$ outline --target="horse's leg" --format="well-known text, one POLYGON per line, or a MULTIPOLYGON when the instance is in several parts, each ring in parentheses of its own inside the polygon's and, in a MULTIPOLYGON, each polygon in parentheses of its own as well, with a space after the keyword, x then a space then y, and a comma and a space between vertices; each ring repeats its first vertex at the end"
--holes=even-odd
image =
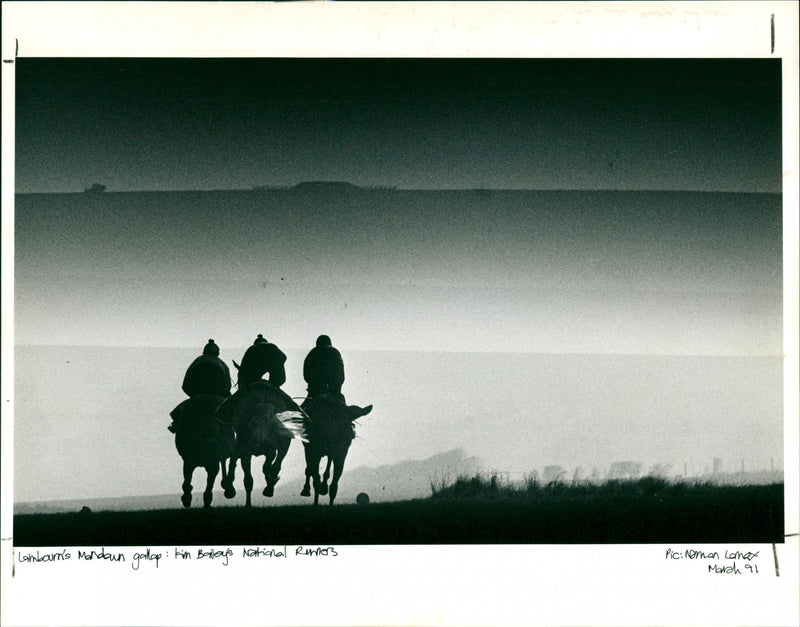
POLYGON ((332 506, 338 492, 338 483, 343 471, 346 452, 344 454, 338 453, 335 455, 329 457, 329 463, 332 457, 333 459, 333 476, 331 480, 329 491, 329 504, 332 506))
POLYGON ((207 482, 205 491, 203 495, 204 508, 210 508, 213 497, 213 489, 216 478, 219 472, 219 463, 215 461, 214 463, 206 466, 207 478, 207 482))
POLYGON ((331 472, 332 457, 329 454, 327 458, 326 468, 323 475, 322 480, 320 484, 320 489, 319 491, 321 495, 327 495, 329 490, 328 486, 328 482, 331 472))
POLYGON ((264 469, 265 471, 265 477, 267 484, 263 492, 264 496, 271 497, 274 493, 274 487, 280 478, 280 471, 282 466, 282 462, 286 455, 292 440, 288 438, 280 441, 277 446, 275 458, 269 466, 265 463, 264 469))
POLYGON ((270 489, 270 473, 271 465, 276 457, 277 453, 277 449, 274 449, 266 454, 264 463, 262 466, 262 470, 265 480, 265 487, 262 492, 263 496, 271 497, 274 493, 270 489))
MULTIPOLYGON (((306 465, 305 466, 305 482, 300 494, 301 496, 310 497, 310 482, 312 478, 317 475, 319 471, 318 467, 319 463, 319 459, 314 456, 307 444, 304 444, 304 453, 306 465), (313 466, 315 460, 316 458, 316 468, 313 466)), ((316 479, 318 482, 318 477, 316 479)))
POLYGON ((220 465, 222 474, 221 485, 224 489, 224 494, 226 498, 230 499, 236 496, 236 491, 233 485, 235 467, 236 465, 236 457, 231 457, 228 461, 228 467, 226 471, 226 459, 221 460, 220 465))
POLYGON ((319 501, 319 496, 327 494, 327 483, 323 483, 320 477, 319 468, 321 462, 324 455, 318 450, 313 453, 314 456, 312 462, 312 476, 314 491, 314 505, 317 505, 319 501))
POLYGON ((314 493, 314 506, 318 505, 319 499, 320 494, 322 494, 322 484, 319 473, 319 465, 322 459, 321 454, 315 454, 314 467, 313 481, 314 493))
POLYGON ((244 476, 244 484, 246 495, 245 507, 252 507, 251 498, 251 494, 254 482, 251 470, 251 455, 245 455, 241 457, 241 463, 244 476))
POLYGON ((184 460, 183 465, 183 476, 184 480, 182 486, 183 493, 181 499, 182 504, 186 508, 190 507, 192 500, 192 486, 191 482, 194 468, 188 461, 184 460))

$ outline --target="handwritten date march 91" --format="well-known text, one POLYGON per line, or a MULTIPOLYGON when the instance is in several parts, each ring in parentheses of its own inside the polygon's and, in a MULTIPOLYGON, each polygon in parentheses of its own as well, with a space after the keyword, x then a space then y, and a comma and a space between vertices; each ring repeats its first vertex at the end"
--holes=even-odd
POLYGON ((759 569, 755 561, 759 556, 760 551, 723 550, 721 555, 719 551, 704 552, 700 550, 688 549, 681 551, 676 551, 671 548, 667 548, 665 556, 666 560, 707 560, 716 562, 707 565, 708 572, 718 574, 730 574, 739 575, 744 573, 757 574, 759 569), (722 560, 729 560, 728 562, 718 563, 722 560))

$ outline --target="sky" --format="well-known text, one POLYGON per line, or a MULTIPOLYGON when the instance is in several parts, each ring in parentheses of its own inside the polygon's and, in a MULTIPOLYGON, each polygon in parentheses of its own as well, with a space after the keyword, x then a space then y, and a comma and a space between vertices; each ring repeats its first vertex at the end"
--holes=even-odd
POLYGON ((344 350, 475 351, 741 355, 778 355, 781 350, 781 202, 777 195, 664 192, 482 192, 358 191, 343 194, 335 190, 183 194, 22 195, 16 200, 16 343, 118 346, 202 346, 211 336, 223 347, 245 347, 260 333, 283 348, 308 348, 325 332, 344 350))
POLYGON ((348 400, 376 407, 351 458, 354 467, 428 457, 458 447, 495 467, 520 473, 548 464, 601 466, 623 459, 701 466, 714 457, 781 463, 782 247, 780 65, 772 61, 304 60, 21 60, 17 69, 17 192, 15 208, 16 455, 23 469, 40 445, 63 452, 37 464, 20 484, 28 495, 52 493, 51 470, 73 450, 83 461, 60 475, 72 494, 105 496, 171 488, 173 454, 164 419, 182 397, 179 386, 190 359, 213 337, 229 364, 261 333, 291 355, 286 390, 302 396, 301 360, 321 332, 329 335, 346 359, 348 400), (114 464, 139 432, 144 450, 136 464, 159 470, 135 485, 114 464), (135 347, 181 348, 182 361, 157 351, 143 361, 135 347), (111 415, 124 436, 109 443, 104 426, 111 415), (77 417, 92 426, 92 437, 76 443, 77 417), (80 483, 88 470, 105 478, 92 487, 80 483), (83 193, 93 182, 109 186, 104 193, 83 193))
MULTIPOLYGON (((686 214, 706 203, 682 200, 677 212, 650 199, 664 219, 643 218, 620 230, 642 204, 579 212, 568 222, 555 221, 556 203, 540 211, 507 210, 492 229, 477 228, 473 214, 458 230, 456 207, 437 205, 450 219, 422 219, 423 213, 390 207, 388 222, 421 242, 394 239, 392 227, 359 240, 359 255, 337 255, 346 229, 325 243, 315 230, 316 257, 295 241, 282 244, 280 264, 258 251, 259 230, 214 217, 212 200, 198 202, 209 228, 194 230, 178 215, 140 205, 124 212, 110 195, 94 209, 64 206, 17 215, 17 343, 63 343, 54 357, 47 347, 17 346, 15 437, 25 498, 98 494, 124 494, 162 481, 178 497, 178 460, 163 421, 187 362, 210 335, 217 336, 228 359, 261 331, 291 351, 289 390, 302 389, 296 362, 321 328, 329 331, 346 356, 348 399, 377 402, 351 450, 350 463, 388 463, 417 455, 400 436, 416 429, 419 444, 449 449, 465 434, 504 426, 507 416, 528 431, 491 431, 494 446, 465 448, 491 462, 506 451, 532 466, 593 461, 571 452, 619 456, 662 451, 680 463, 719 454, 728 467, 752 447, 757 463, 781 444, 779 357, 661 357, 660 352, 759 354, 780 352, 779 213, 716 202, 691 220, 686 214), (496 355, 476 378, 469 357, 418 384, 415 355, 370 354, 354 349, 402 346, 458 348, 481 341, 481 348, 652 351, 653 357, 546 356, 531 386, 507 374, 532 355, 496 355), (322 294, 309 285, 322 271, 337 315, 321 317, 319 305, 260 315, 282 293, 264 288, 292 281, 287 300, 320 304, 322 294), (113 346, 155 344, 182 346, 172 360, 122 360, 120 349, 72 350, 74 342, 113 346), (331 260, 367 275, 369 291, 347 292, 331 260), (411 360, 398 379, 420 393, 397 405, 397 390, 383 373, 411 360), (489 414, 456 393, 465 389, 507 400, 489 414), (147 412, 119 418, 119 396, 147 403, 147 412), (211 247, 218 241, 237 242, 249 255, 231 257, 211 247), (114 415, 132 438, 108 438, 108 417, 114 415), (415 289, 381 295, 375 285, 391 282, 415 289), (436 330, 411 342, 415 319, 436 330), (246 294, 234 303, 207 310, 203 303, 246 294), (462 254, 473 243, 485 246, 483 255, 462 254), (343 318, 345 294, 348 309, 372 315, 343 318), (539 423, 555 431, 552 438, 536 432, 539 423), (490 260, 503 262, 504 272, 492 273, 490 260), (448 281, 464 289, 442 294, 448 281), (435 427, 446 418, 450 433, 435 427)), ((764 56, 773 52, 796 68, 797 14, 782 3, 673 3, 665 10, 594 3, 488 3, 475 18, 464 15, 464 3, 397 3, 308 3, 241 3, 238 23, 223 3, 158 3, 158 8, 108 3, 3 3, 4 59, 11 59, 17 42, 21 57, 2 68, 17 75, 17 192, 80 192, 94 182, 121 190, 239 188, 323 179, 412 188, 683 189, 780 192, 781 176, 777 71, 769 61, 643 62, 571 62, 584 76, 552 71, 544 60, 536 72, 473 72, 466 80, 428 80, 424 90, 399 79, 375 81, 358 69, 359 92, 335 73, 286 71, 281 81, 253 80, 256 72, 198 70, 199 61, 157 71, 101 70, 101 60, 24 59, 34 50, 41 56, 155 54, 317 54, 507 55, 764 56), (278 102, 291 86, 303 107, 278 102), (17 16, 23 9, 33 13, 29 28, 17 16)), ((652 623, 653 607, 676 623, 716 621, 723 606, 742 620, 742 588, 734 599, 696 569, 665 566, 598 579, 593 569, 564 567, 636 560, 654 565, 651 548, 629 547, 549 547, 404 548, 395 552, 349 549, 325 567, 338 576, 311 621, 414 622, 463 622, 590 623, 603 611, 615 622, 652 623), (482 566, 487 595, 464 599, 476 569, 452 569, 466 557, 482 566), (371 559, 380 568, 396 566, 391 589, 358 576, 371 559), (531 570, 520 595, 519 558, 553 568, 531 570), (666 607, 658 599, 677 585, 687 602, 666 607), (577 590, 596 603, 568 603, 562 593, 577 590), (534 612, 522 599, 542 590, 534 612), (356 604, 349 582, 361 581, 356 604)), ((119 603, 86 603, 76 586, 50 585, 56 603, 41 604, 42 577, 63 576, 65 564, 39 564, 27 577, 3 578, 5 609, 21 622, 87 623, 86 612, 105 625, 120 621, 119 603)), ((76 582, 92 578, 105 590, 138 588, 150 599, 194 581, 184 568, 172 575, 162 566, 158 578, 108 584, 122 569, 80 569, 76 582)), ((775 623, 796 623, 796 587, 779 544, 776 549, 788 602, 768 604, 775 623)), ((235 595, 263 581, 263 565, 215 569, 235 595)), ((175 604, 124 604, 146 623, 175 604)), ((273 621, 297 622, 300 603, 276 605, 273 621)), ((290 599, 297 589, 291 568, 273 582, 290 599)), ((796 233, 794 184, 787 187, 789 230, 796 233)), ((765 610, 753 586, 752 624, 762 624, 765 610)), ((3 411, 4 459, 11 463, 10 423, 3 411)), ((454 355, 427 352, 430 368, 454 355)), ((196 571, 207 585, 217 563, 196 571)), ((9 499, 11 474, 4 464, 3 493, 9 499)), ((789 445, 786 469, 796 469, 796 454, 789 445)), ((796 158, 789 153, 788 176, 796 180, 796 158)), ((287 463, 298 464, 302 453, 292 448, 287 463)), ((772 556, 762 551, 764 570, 771 572, 772 556)), ((790 99, 797 81, 787 69, 790 99)), ((227 607, 217 623, 232 622, 227 607)), ((796 424, 796 402, 787 408, 796 424)))
MULTIPOLYGON (((349 403, 374 405, 373 412, 358 421, 356 437, 349 450, 342 487, 353 500, 360 488, 346 473, 360 467, 373 468, 429 458, 455 448, 479 459, 484 471, 501 470, 517 481, 550 465, 562 465, 570 479, 578 466, 588 476, 596 469, 601 477, 613 461, 638 460, 646 473, 656 464, 670 464, 674 474, 696 477, 712 471, 714 457, 722 459, 724 472, 738 471, 743 460, 747 471, 784 469, 781 361, 780 357, 732 357, 596 355, 567 355, 352 351, 342 347, 346 378, 343 390, 349 403)), ((187 366, 197 354, 197 349, 24 346, 17 348, 14 448, 15 472, 14 502, 172 494, 178 507, 182 475, 173 437, 167 430, 170 410, 185 397, 179 387, 187 366)), ((299 441, 293 443, 285 460, 275 495, 307 503, 288 484, 303 477, 304 459, 299 441)), ((306 350, 287 350, 287 380, 282 389, 295 398, 305 396, 301 365, 306 350)), ((268 506, 270 501, 260 495, 264 476, 256 472, 256 506, 268 506)), ((220 354, 228 363, 242 354, 231 347, 223 346, 220 354)), ((195 495, 203 484, 203 471, 195 472, 195 495)), ((442 469, 437 479, 454 480, 453 470, 442 469)), ((383 500, 383 493, 370 493, 372 500, 383 500)), ((241 473, 237 472, 237 488, 241 494, 241 473)))
POLYGON ((384 185, 415 189, 513 188, 518 189, 660 189, 781 192, 780 60, 761 59, 569 59, 190 59, 18 58, 16 72, 16 192, 77 192, 94 183, 106 185, 109 191, 148 190, 245 189, 258 185, 290 185, 307 180, 342 180, 361 185, 384 185))
POLYGON ((103 196, 18 197, 16 212, 16 343, 124 346, 196 346, 212 336, 225 345, 243 347, 259 332, 284 347, 307 348, 322 331, 350 349, 675 354, 779 354, 781 350, 781 209, 779 192, 781 183, 780 62, 771 60, 303 59, 19 59, 17 69, 16 174, 17 192, 79 192, 94 183, 108 185, 103 196), (397 193, 355 193, 341 186, 249 195, 135 197, 112 193, 127 190, 248 190, 255 186, 290 187, 304 181, 344 181, 364 187, 397 187, 397 193), (419 190, 486 189, 747 192, 736 196, 495 193, 425 194, 419 190))

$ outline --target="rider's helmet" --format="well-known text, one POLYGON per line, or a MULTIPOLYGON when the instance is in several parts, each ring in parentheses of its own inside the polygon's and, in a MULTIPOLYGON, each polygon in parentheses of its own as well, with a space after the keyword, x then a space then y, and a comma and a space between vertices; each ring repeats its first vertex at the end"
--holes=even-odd
POLYGON ((206 345, 203 350, 203 355, 218 356, 219 354, 219 347, 215 343, 213 339, 209 339, 206 345))

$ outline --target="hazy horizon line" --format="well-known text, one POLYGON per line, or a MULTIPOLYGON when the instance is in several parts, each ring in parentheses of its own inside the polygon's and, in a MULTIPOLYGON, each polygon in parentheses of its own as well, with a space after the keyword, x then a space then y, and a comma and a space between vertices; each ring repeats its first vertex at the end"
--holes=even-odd
MULTIPOLYGON (((61 498, 38 500, 14 500, 12 504, 15 508, 20 507, 50 504, 69 504, 77 502, 85 503, 103 501, 122 501, 130 499, 151 499, 176 498, 177 490, 172 492, 109 496, 61 498)), ((780 475, 784 483, 786 479, 786 469, 782 467, 771 469, 747 470, 743 472, 737 470, 723 471, 715 475, 710 471, 697 472, 686 476, 675 475, 665 478, 666 481, 696 481, 715 476, 720 477, 748 475, 762 475, 767 474, 776 476, 780 475)), ((524 480, 525 471, 508 471, 496 469, 482 470, 475 471, 474 476, 497 474, 522 476, 518 479, 510 478, 510 483, 514 484, 524 480)), ((370 466, 362 465, 345 471, 343 476, 348 473, 364 469, 371 470, 377 470, 382 466, 370 466)), ((394 466, 407 462, 424 462, 429 460, 409 458, 393 464, 385 464, 385 466, 394 466)), ((277 503, 273 507, 304 507, 304 503, 291 504, 277 503)), ((400 502, 414 500, 421 497, 411 497, 405 498, 391 499, 383 502, 400 502)), ((643 472, 637 479, 629 479, 633 481, 638 481, 653 476, 643 472)), ((223 489, 215 487, 214 492, 215 496, 223 494, 223 489)), ((583 465, 565 467, 559 464, 555 464, 567 470, 578 468, 583 465)), ((302 483, 302 478, 298 477, 289 481, 302 483)), ((607 470, 613 462, 609 462, 602 470, 607 470)), ((530 473, 537 472, 540 468, 531 468, 530 473)), ((240 507, 240 505, 233 503, 229 507, 240 507)), ((610 481, 604 477, 601 482, 610 481)), ((565 481, 566 486, 572 481, 565 481)), ((710 459, 715 457, 711 454, 710 459)))
MULTIPOLYGON (((687 357, 710 358, 783 358, 783 353, 684 353, 602 351, 536 351, 514 350, 447 350, 443 349, 431 350, 400 349, 394 348, 343 348, 339 345, 339 349, 351 353, 404 353, 486 355, 537 355, 560 356, 615 356, 638 357, 687 357)), ((15 343, 12 348, 64 348, 165 350, 203 350, 201 345, 162 346, 152 345, 123 345, 56 343, 15 343)), ((286 345, 280 345, 281 350, 298 351, 308 351, 311 347, 297 347, 286 345)), ((232 346, 224 350, 244 349, 249 348, 250 344, 232 346)))
POLYGON ((517 191, 524 192, 613 192, 731 194, 772 195, 782 195, 784 191, 754 190, 747 191, 739 190, 678 188, 610 188, 578 187, 574 188, 522 187, 444 187, 440 188, 420 187, 403 187, 391 185, 361 185, 344 181, 302 181, 298 183, 283 185, 259 185, 250 187, 220 188, 206 188, 190 189, 186 188, 164 189, 128 189, 93 191, 87 189, 75 191, 15 191, 13 195, 96 195, 126 193, 187 193, 210 192, 250 192, 291 191, 301 189, 303 185, 338 186, 365 191, 468 192, 492 192, 496 191, 511 192, 517 191))
MULTIPOLYGON (((460 461, 474 459, 478 460, 482 467, 483 461, 479 455, 469 453, 462 447, 457 446, 426 457, 409 457, 393 463, 387 463, 374 466, 363 464, 345 470, 344 474, 367 470, 379 470, 387 467, 391 468, 401 465, 412 463, 423 464, 441 458, 453 455, 458 455, 460 461)), ((13 504, 22 506, 27 505, 49 503, 68 503, 76 501, 96 501, 150 498, 174 497, 175 491, 160 493, 142 493, 133 495, 88 497, 60 498, 41 500, 14 500, 13 504)), ((286 480, 290 482, 302 482, 303 478, 299 476, 286 480)), ((222 488, 215 488, 215 493, 222 493, 222 488)), ((486 472, 482 469, 477 472, 486 472)))

